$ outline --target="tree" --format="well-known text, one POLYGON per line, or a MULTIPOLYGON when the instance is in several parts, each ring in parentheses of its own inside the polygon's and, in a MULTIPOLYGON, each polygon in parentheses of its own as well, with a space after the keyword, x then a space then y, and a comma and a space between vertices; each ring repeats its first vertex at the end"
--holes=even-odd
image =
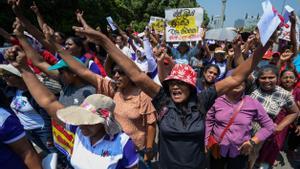
MULTIPOLYGON (((164 10, 169 8, 192 7, 198 7, 197 0, 108 0, 110 1, 97 0, 35 0, 39 8, 47 23, 52 26, 55 30, 70 34, 73 32, 71 28, 74 24, 77 24, 74 12, 78 9, 85 11, 84 16, 88 23, 93 27, 100 26, 104 31, 107 24, 106 17, 111 16, 116 23, 123 28, 131 24, 136 31, 142 31, 148 23, 150 16, 159 16, 164 17, 164 10)), ((0 26, 11 32, 12 31, 11 26, 14 19, 14 16, 6 0, 0 0, 0 26)), ((29 8, 32 3, 32 1, 23 0, 23 7, 25 15, 34 23, 37 24, 34 14, 29 8)), ((209 19, 205 11, 204 16, 204 25, 208 25, 209 19)))

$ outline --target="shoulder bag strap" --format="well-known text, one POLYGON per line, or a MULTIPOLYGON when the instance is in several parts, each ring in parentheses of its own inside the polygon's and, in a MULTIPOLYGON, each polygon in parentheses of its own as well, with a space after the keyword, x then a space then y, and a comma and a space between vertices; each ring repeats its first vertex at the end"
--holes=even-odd
POLYGON ((236 117, 242 106, 244 102, 244 99, 242 99, 242 100, 232 116, 229 122, 223 131, 220 137, 220 141, 219 141, 220 143, 223 139, 225 135, 225 134, 233 123, 235 118, 236 118, 236 117))

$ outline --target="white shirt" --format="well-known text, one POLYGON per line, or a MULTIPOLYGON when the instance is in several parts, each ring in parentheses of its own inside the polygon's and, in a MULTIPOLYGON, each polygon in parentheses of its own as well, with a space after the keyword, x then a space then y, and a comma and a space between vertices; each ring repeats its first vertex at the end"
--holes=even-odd
POLYGON ((44 121, 42 117, 32 106, 29 101, 27 97, 21 95, 25 91, 20 90, 17 90, 16 95, 13 99, 10 105, 11 108, 15 113, 19 119, 25 130, 30 130, 44 127, 44 121))
MULTIPOLYGON (((129 139, 129 136, 123 133, 118 134, 112 141, 110 140, 104 139, 105 136, 92 146, 89 137, 84 136, 79 128, 77 128, 75 138, 72 156, 71 157, 71 163, 74 168, 75 169, 114 169, 117 167, 118 163, 123 157, 123 150, 126 144, 129 139)), ((125 167, 130 168, 138 163, 138 158, 136 158, 135 162, 130 165, 125 167)))
POLYGON ((121 49, 120 48, 118 45, 116 45, 122 52, 124 54, 130 58, 131 60, 132 58, 132 51, 129 47, 125 46, 121 49))
POLYGON ((137 59, 134 61, 141 71, 145 72, 146 73, 150 72, 149 71, 148 67, 148 63, 147 59, 144 59, 144 61, 142 61, 138 59, 137 59))

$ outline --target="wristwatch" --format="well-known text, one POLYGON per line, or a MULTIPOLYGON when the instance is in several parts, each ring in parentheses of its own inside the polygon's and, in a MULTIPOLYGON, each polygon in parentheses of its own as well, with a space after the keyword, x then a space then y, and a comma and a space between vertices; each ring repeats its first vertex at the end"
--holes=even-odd
POLYGON ((249 141, 252 146, 255 146, 256 144, 251 138, 249 141))

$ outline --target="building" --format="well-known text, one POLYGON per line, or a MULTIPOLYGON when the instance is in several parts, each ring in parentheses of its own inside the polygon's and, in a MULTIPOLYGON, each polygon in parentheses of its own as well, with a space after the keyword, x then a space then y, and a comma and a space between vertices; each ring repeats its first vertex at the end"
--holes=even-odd
POLYGON ((245 21, 244 30, 251 31, 255 28, 260 19, 260 15, 259 14, 256 16, 249 16, 245 17, 245 21))
POLYGON ((234 26, 236 28, 243 28, 245 25, 245 20, 241 19, 237 19, 236 21, 235 19, 234 26))
POLYGON ((219 15, 214 15, 216 16, 212 16, 210 20, 209 27, 209 28, 213 29, 220 28, 222 27, 221 23, 222 24, 221 16, 219 15))

